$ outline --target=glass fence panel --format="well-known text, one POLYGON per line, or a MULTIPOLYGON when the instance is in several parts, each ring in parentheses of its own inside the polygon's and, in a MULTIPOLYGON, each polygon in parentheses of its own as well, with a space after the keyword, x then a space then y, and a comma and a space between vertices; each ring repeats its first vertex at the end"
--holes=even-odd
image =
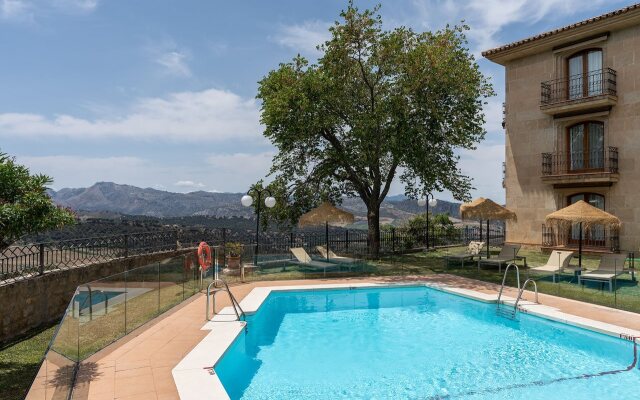
POLYGON ((200 278, 198 258, 196 252, 190 253, 184 256, 183 267, 183 281, 184 291, 183 291, 185 298, 192 296, 200 290, 200 278))
POLYGON ((149 265, 127 271, 127 282, 126 301, 127 305, 126 322, 126 327, 127 333, 130 332, 156 316, 159 312, 160 301, 159 278, 159 263, 154 263, 149 265))
POLYGON ((159 282, 158 286, 159 290, 159 311, 162 312, 167 310, 180 303, 185 297, 184 289, 185 267, 185 257, 179 257, 162 261, 159 265, 159 282))
POLYGON ((74 301, 75 307, 81 311, 78 316, 80 327, 81 359, 85 358, 125 335, 126 331, 127 297, 127 288, 126 273, 120 273, 79 287, 79 292, 74 301))
POLYGON ((48 350, 31 387, 26 396, 26 399, 41 400, 46 400, 58 398, 65 399, 69 396, 73 386, 73 377, 79 355, 78 330, 77 318, 74 318, 73 313, 75 311, 68 307, 65 312, 61 322, 51 342, 48 350))

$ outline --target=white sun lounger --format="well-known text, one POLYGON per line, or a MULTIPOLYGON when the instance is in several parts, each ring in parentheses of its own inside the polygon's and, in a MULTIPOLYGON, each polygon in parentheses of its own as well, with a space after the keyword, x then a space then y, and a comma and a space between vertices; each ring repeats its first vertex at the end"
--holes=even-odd
POLYGON ((537 267, 533 267, 530 269, 532 272, 536 272, 551 273, 553 278, 553 282, 556 283, 556 275, 558 275, 565 270, 572 269, 568 266, 574 253, 571 251, 552 251, 552 252, 546 264, 542 266, 537 267))
POLYGON ((325 246, 316 246, 315 248, 320 254, 324 258, 328 260, 333 261, 338 263, 351 264, 355 263, 357 260, 353 258, 341 256, 336 255, 331 249, 327 250, 325 246))
POLYGON ((313 260, 304 249, 305 248, 290 248, 291 253, 293 254, 297 261, 294 263, 315 269, 319 269, 323 270, 325 274, 327 270, 335 269, 339 269, 339 265, 332 263, 313 260))
POLYGON ((578 283, 580 284, 584 281, 604 282, 608 282, 610 293, 612 290, 612 282, 615 277, 627 272, 624 268, 628 254, 624 253, 625 254, 607 254, 602 256, 598 267, 596 270, 578 275, 578 283))
POLYGON ((485 246, 485 242, 474 241, 470 241, 468 246, 464 253, 444 255, 447 268, 449 266, 451 261, 459 261, 461 266, 464 267, 464 262, 468 260, 473 261, 476 256, 480 258, 481 256, 481 252, 485 246))
POLYGON ((501 271, 502 265, 508 264, 513 261, 517 260, 517 255, 521 247, 519 244, 504 244, 498 256, 493 258, 485 259, 480 259, 478 262, 478 270, 481 265, 487 265, 498 266, 500 273, 501 271))

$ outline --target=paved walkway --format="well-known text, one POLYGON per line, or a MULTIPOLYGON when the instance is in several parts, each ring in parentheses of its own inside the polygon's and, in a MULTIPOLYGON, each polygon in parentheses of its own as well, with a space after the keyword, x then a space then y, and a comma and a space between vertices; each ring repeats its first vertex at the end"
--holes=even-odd
MULTIPOLYGON (((178 393, 172 377, 171 371, 188 352, 205 337, 208 332, 200 330, 205 322, 205 296, 199 293, 194 298, 135 331, 88 359, 81 368, 74 398, 95 400, 178 399, 178 393)), ((330 283, 369 282, 412 282, 428 281, 443 283, 462 288, 495 294, 499 287, 492 284, 449 275, 433 275, 424 277, 391 277, 385 278, 279 281, 253 282, 232 287, 232 291, 239 301, 247 295, 254 287, 265 286, 300 285, 330 283)), ((539 299, 542 304, 557 308, 564 312, 640 331, 640 315, 636 314, 547 295, 541 294, 539 299)), ((218 308, 229 305, 228 300, 222 296, 218 296, 218 308)), ((506 289, 505 294, 513 297, 517 295, 513 289, 506 289)), ((532 293, 527 293, 526 298, 532 300, 532 293)))

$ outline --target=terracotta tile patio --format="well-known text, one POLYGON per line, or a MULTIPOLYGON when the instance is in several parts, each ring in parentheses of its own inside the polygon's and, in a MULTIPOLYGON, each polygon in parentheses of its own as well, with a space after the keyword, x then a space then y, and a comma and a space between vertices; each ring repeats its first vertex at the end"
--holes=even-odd
MULTIPOLYGON (((188 301, 159 317, 94 355, 84 362, 80 370, 74 398, 96 400, 155 399, 162 400, 179 398, 171 371, 186 354, 207 335, 208 331, 200 330, 205 322, 205 294, 198 294, 188 301)), ((302 285, 329 283, 382 282, 412 282, 428 281, 443 283, 462 288, 493 294, 499 289, 497 285, 449 275, 434 275, 425 277, 399 277, 359 279, 279 281, 253 282, 232 287, 232 291, 239 301, 247 295, 254 287, 265 286, 302 285)), ((542 304, 557 308, 567 313, 633 329, 640 330, 640 315, 627 312, 579 302, 548 295, 540 294, 539 299, 542 304)), ((229 306, 228 299, 219 295, 218 307, 229 306)), ((515 289, 506 289, 505 294, 516 297, 515 289)), ((526 293, 525 298, 532 299, 532 293, 526 293)))

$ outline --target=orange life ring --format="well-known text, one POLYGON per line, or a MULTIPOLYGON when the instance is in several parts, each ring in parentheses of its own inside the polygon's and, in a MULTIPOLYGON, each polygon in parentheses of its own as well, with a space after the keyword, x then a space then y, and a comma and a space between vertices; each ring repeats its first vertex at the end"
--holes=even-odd
POLYGON ((202 270, 205 271, 211 266, 213 261, 212 256, 211 248, 205 241, 199 243, 198 250, 198 258, 199 264, 202 270))

